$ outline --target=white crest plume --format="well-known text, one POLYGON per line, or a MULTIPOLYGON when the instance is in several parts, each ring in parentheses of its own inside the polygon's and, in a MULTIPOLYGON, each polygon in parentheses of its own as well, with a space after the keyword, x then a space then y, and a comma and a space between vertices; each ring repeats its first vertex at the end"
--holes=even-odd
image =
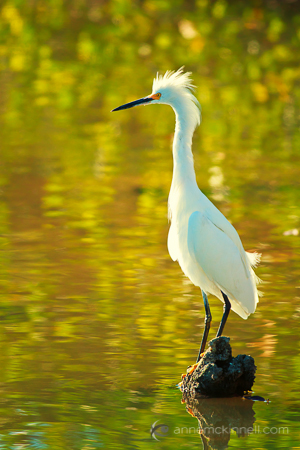
POLYGON ((191 78, 192 72, 183 72, 184 66, 175 71, 168 70, 164 75, 160 75, 157 72, 157 75, 153 82, 153 91, 156 91, 162 88, 169 87, 169 86, 188 89, 192 91, 196 88, 191 78))

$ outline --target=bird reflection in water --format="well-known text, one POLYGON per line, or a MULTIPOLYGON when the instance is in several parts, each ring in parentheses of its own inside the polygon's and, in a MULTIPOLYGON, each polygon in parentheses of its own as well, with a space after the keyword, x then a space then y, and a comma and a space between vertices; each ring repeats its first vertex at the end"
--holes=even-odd
MULTIPOLYGON (((203 450, 220 450, 227 449, 231 435, 235 433, 239 437, 245 437, 257 431, 254 425, 255 419, 255 412, 253 408, 254 401, 249 397, 248 399, 240 397, 226 398, 192 398, 183 393, 182 403, 185 403, 187 412, 198 420, 198 426, 203 445, 203 450)), ((265 400, 260 397, 261 401, 265 400)))

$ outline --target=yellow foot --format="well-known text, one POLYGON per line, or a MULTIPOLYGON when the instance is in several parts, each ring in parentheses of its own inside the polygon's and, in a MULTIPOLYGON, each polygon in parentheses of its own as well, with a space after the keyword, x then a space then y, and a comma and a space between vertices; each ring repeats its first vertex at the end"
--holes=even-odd
POLYGON ((195 417, 195 416, 191 408, 188 407, 187 410, 188 413, 194 417, 195 417))
POLYGON ((188 371, 187 374, 190 375, 194 372, 195 369, 199 366, 200 362, 199 360, 199 362, 191 366, 188 371))

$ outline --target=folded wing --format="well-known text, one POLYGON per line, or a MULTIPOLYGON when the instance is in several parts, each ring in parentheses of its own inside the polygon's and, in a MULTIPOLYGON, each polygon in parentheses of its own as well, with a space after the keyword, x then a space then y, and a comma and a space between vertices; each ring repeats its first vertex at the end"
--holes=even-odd
MULTIPOLYGON (((238 242, 234 242, 232 238, 203 213, 199 211, 195 211, 189 218, 188 229, 188 249, 191 255, 207 276, 214 284, 228 296, 231 301, 232 309, 242 317, 246 319, 248 315, 254 312, 257 304, 258 298, 256 287, 255 276, 239 238, 238 242)), ((234 228, 229 223, 230 229, 234 228)))

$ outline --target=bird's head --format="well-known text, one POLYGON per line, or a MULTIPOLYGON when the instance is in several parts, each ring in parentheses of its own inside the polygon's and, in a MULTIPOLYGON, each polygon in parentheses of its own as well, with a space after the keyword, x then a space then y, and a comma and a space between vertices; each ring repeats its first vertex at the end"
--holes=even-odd
POLYGON ((168 71, 162 76, 157 74, 157 75, 153 82, 152 92, 149 96, 127 103, 112 110, 113 111, 117 111, 134 107, 139 105, 160 104, 166 104, 172 106, 174 110, 178 112, 181 108, 185 110, 185 114, 194 119, 195 126, 200 123, 200 106, 198 101, 191 91, 194 89, 191 78, 191 73, 189 72, 183 73, 183 67, 176 71, 168 71))

